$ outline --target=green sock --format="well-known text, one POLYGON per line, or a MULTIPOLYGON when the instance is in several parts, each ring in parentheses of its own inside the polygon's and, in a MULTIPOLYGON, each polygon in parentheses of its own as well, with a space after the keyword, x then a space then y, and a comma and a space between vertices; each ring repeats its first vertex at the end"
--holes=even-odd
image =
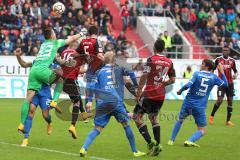
POLYGON ((30 103, 29 102, 25 100, 22 106, 21 111, 21 123, 24 124, 26 119, 27 119, 29 110, 29 107, 30 103))
POLYGON ((58 100, 63 89, 63 82, 59 81, 58 82, 54 90, 53 99, 55 101, 57 101, 58 100))

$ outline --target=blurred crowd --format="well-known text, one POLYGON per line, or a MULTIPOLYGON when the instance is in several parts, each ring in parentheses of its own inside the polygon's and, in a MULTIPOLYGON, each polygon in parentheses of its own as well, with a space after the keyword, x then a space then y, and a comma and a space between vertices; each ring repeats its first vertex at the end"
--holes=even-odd
MULTIPOLYGON (((230 46, 236 50, 240 51, 240 16, 240 0, 119 0, 122 7, 122 11, 125 11, 128 7, 128 23, 123 30, 128 26, 131 27, 136 27, 136 20, 138 16, 143 14, 149 16, 174 16, 181 26, 186 30, 190 30, 195 32, 198 37, 204 45, 219 46, 230 46), (163 8, 170 12, 163 12, 163 8), (147 8, 147 10, 143 10, 140 8, 147 8)), ((221 52, 221 47, 212 47, 210 52, 217 53, 221 52)), ((124 16, 122 16, 123 23, 126 23, 124 16)))
POLYGON ((130 57, 134 56, 135 58, 139 53, 131 54, 135 52, 128 53, 128 50, 133 50, 137 52, 136 47, 134 42, 128 42, 125 35, 125 32, 119 33, 115 33, 112 24, 113 19, 109 9, 102 4, 100 0, 60 0, 66 5, 66 10, 63 15, 55 16, 51 8, 54 3, 59 0, 0 0, 0 55, 12 55, 15 48, 21 47, 26 56, 27 55, 35 56, 38 52, 41 44, 44 40, 42 33, 45 27, 53 26, 58 38, 65 38, 69 35, 73 35, 79 32, 83 28, 87 28, 91 25, 96 25, 99 29, 99 39, 106 49, 115 49, 118 53, 119 56, 130 57))
MULTIPOLYGON (((150 16, 164 16, 162 15, 171 16, 170 12, 163 12, 162 9, 170 11, 177 21, 182 25, 184 29, 194 31, 204 45, 219 46, 229 46, 240 51, 240 1, 238 0, 120 0, 120 13, 123 24, 122 33, 116 33, 112 24, 113 19, 109 9, 102 4, 100 0, 60 0, 65 4, 67 9, 62 16, 55 17, 51 10, 51 6, 58 0, 0 0, 0 55, 11 55, 13 50, 18 47, 21 47, 26 55, 36 55, 42 42, 45 40, 42 34, 43 28, 50 26, 54 27, 58 38, 66 38, 67 35, 72 35, 78 32, 84 27, 86 28, 90 25, 95 25, 99 27, 99 38, 106 50, 111 49, 115 49, 118 56, 125 57, 139 57, 135 42, 127 40, 125 33, 128 28, 136 28, 137 22, 137 16, 144 14, 150 16), (141 8, 149 8, 144 11, 141 8)), ((174 33, 169 40, 169 34, 164 32, 160 37, 168 43, 166 50, 174 52, 182 52, 182 47, 172 47, 172 45, 181 45, 182 41, 178 33, 174 33)), ((212 47, 211 52, 216 53, 220 52, 220 47, 212 47)), ((169 55, 170 58, 174 58, 174 55, 169 55)))

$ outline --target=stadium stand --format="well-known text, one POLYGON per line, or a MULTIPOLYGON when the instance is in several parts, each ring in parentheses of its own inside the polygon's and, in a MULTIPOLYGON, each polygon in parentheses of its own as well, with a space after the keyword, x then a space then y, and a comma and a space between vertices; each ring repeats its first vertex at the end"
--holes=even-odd
POLYGON ((80 1, 74 0, 62 0, 68 9, 62 17, 53 17, 50 6, 56 1, 39 0, 35 1, 27 0, 0 0, 0 49, 1 55, 11 55, 13 50, 17 47, 21 47, 27 55, 36 55, 40 45, 44 39, 41 34, 44 27, 53 26, 57 32, 58 38, 65 38, 67 35, 77 33, 82 27, 86 27, 90 25, 98 25, 100 29, 100 38, 106 49, 114 47, 121 57, 145 57, 150 54, 148 49, 144 47, 144 43, 135 32, 133 28, 136 28, 137 16, 174 16, 178 24, 180 29, 183 28, 185 37, 192 43, 194 53, 193 58, 205 58, 205 56, 201 56, 196 53, 206 53, 206 49, 202 48, 201 45, 206 45, 211 46, 208 50, 212 53, 217 53, 221 52, 221 47, 227 45, 231 47, 235 53, 240 51, 240 38, 239 34, 240 24, 240 2, 237 0, 231 0, 227 1, 221 0, 215 0, 211 1, 207 0, 199 1, 201 0, 129 0, 126 9, 124 7, 127 0, 84 0, 80 1), (129 20, 127 28, 123 28, 121 21, 114 20, 122 18, 125 13, 129 20), (125 38, 120 41, 120 34, 124 34, 125 38), (141 8, 146 8, 150 10, 142 12, 141 8), (136 51, 133 55, 128 53, 132 50, 136 51), (123 8, 128 11, 121 13, 123 8), (127 34, 124 32, 121 33, 122 30, 126 30, 127 34), (170 12, 162 11, 165 10, 170 12))

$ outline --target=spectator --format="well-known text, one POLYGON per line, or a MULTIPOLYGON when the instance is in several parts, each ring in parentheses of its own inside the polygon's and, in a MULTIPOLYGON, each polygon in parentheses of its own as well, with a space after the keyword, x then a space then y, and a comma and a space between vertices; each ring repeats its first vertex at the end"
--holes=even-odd
POLYGON ((44 19, 48 18, 50 15, 50 8, 49 8, 47 3, 44 3, 43 7, 41 7, 41 14, 44 19))
POLYGON ((137 16, 139 15, 139 11, 138 13, 136 5, 133 5, 130 10, 130 25, 134 28, 138 27, 137 26, 137 16))
POLYGON ((215 8, 211 8, 209 12, 208 11, 208 16, 211 16, 212 20, 214 23, 215 24, 216 24, 218 20, 217 14, 214 9, 215 8))
POLYGON ((11 14, 18 17, 21 13, 22 15, 22 7, 19 1, 20 0, 14 0, 14 4, 10 6, 10 8, 11 14))
POLYGON ((28 3, 24 3, 22 10, 23 15, 26 17, 30 16, 31 13, 29 4, 28 3))
POLYGON ((192 76, 193 75, 191 66, 187 66, 186 70, 183 75, 183 78, 188 79, 190 79, 192 76))
POLYGON ((8 36, 6 36, 4 41, 3 41, 1 45, 1 49, 4 51, 5 50, 7 50, 8 53, 12 53, 13 49, 14 49, 14 45, 10 40, 8 36))
POLYGON ((122 31, 126 31, 127 27, 128 27, 129 19, 129 13, 128 4, 129 4, 127 0, 124 5, 122 7, 120 11, 120 13, 122 20, 123 26, 122 31))
POLYGON ((229 11, 227 14, 227 21, 233 22, 237 16, 237 14, 232 10, 233 11, 229 11))
POLYGON ((14 47, 14 50, 18 48, 19 48, 23 49, 24 45, 24 44, 20 38, 18 38, 14 47))
POLYGON ((190 27, 195 26, 197 19, 197 15, 196 17, 195 10, 193 9, 191 9, 189 14, 189 18, 190 26, 189 24, 190 27))
POLYGON ((5 48, 2 52, 2 55, 8 56, 9 55, 9 51, 6 49, 5 48))
POLYGON ((35 46, 31 48, 29 55, 32 56, 37 56, 39 49, 35 46))
POLYGON ((223 8, 220 8, 220 10, 218 14, 217 15, 218 19, 226 19, 226 15, 223 8))
POLYGON ((30 12, 31 16, 35 19, 37 19, 38 16, 41 16, 41 10, 39 6, 38 8, 37 2, 33 2, 33 6, 31 7, 30 8, 30 12))
POLYGON ((181 10, 181 16, 180 14, 181 18, 181 23, 183 27, 185 30, 189 30, 190 28, 189 29, 190 25, 189 10, 187 7, 188 6, 184 6, 181 10))
POLYGON ((137 48, 134 41, 133 42, 129 42, 127 46, 126 53, 127 53, 126 57, 127 55, 127 58, 138 58, 139 56, 137 48))
POLYGON ((43 37, 42 29, 38 29, 35 35, 35 40, 39 40, 41 44, 42 43, 45 41, 44 35, 43 37))
POLYGON ((85 15, 84 15, 82 10, 79 10, 77 14, 77 15, 76 19, 78 24, 83 25, 84 25, 84 23, 86 19, 85 15))
POLYGON ((124 31, 120 32, 119 36, 117 37, 117 41, 120 41, 121 44, 123 41, 126 41, 126 37, 124 32, 122 32, 124 31))
POLYGON ((132 70, 142 72, 144 71, 143 59, 139 59, 139 62, 135 65, 132 66, 132 70))
POLYGON ((72 12, 68 12, 67 15, 67 16, 65 20, 66 25, 70 28, 73 28, 71 27, 76 26, 76 20, 73 16, 72 12))
POLYGON ((81 0, 72 0, 72 3, 73 9, 78 9, 82 8, 82 4, 81 0))
POLYGON ((183 45, 183 40, 181 35, 179 34, 179 30, 176 30, 174 35, 172 37, 172 44, 175 45, 180 45, 180 46, 173 46, 173 52, 176 52, 177 54, 177 58, 182 58, 182 54, 180 53, 179 55, 179 52, 183 52, 183 46, 182 47, 181 45, 183 45))
POLYGON ((0 29, 0 44, 4 41, 5 37, 4 30, 2 29, 0 29))
POLYGON ((23 48, 23 53, 24 51, 25 55, 32 55, 29 53, 32 53, 33 45, 32 39, 30 37, 27 42, 23 48))
POLYGON ((16 43, 17 39, 17 37, 15 31, 16 30, 11 29, 9 35, 8 35, 11 42, 16 43))
POLYGON ((234 31, 235 32, 232 32, 231 38, 236 38, 234 39, 239 40, 240 38, 238 31, 239 32, 238 28, 237 27, 234 31))
POLYGON ((198 14, 198 18, 200 19, 204 18, 208 18, 208 13, 205 12, 204 8, 201 8, 200 12, 198 14))
POLYGON ((172 52, 171 48, 172 49, 171 37, 169 35, 167 31, 164 31, 164 33, 162 37, 161 38, 165 43, 165 49, 166 49, 168 53, 167 57, 169 58, 173 58, 176 56, 171 53, 172 52))

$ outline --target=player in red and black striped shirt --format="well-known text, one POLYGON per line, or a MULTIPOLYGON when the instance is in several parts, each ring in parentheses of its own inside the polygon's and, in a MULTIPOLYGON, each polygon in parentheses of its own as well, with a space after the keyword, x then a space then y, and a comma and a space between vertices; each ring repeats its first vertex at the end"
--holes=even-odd
POLYGON ((144 138, 147 143, 149 151, 151 156, 157 156, 161 150, 160 131, 160 126, 158 120, 158 114, 163 104, 165 97, 166 92, 165 87, 174 83, 175 81, 175 70, 172 61, 164 56, 162 53, 164 49, 165 44, 163 40, 157 40, 154 45, 154 50, 155 54, 147 59, 147 63, 145 65, 145 69, 140 79, 139 83, 139 87, 137 93, 137 98, 139 102, 134 109, 134 119, 139 131, 144 138), (147 112, 150 122, 151 120, 154 138, 156 143, 152 141, 146 125, 143 120, 143 115, 147 112), (166 80, 166 78, 167 77, 170 79, 166 80), (143 89, 144 85, 146 87, 143 89))
POLYGON ((76 139, 77 135, 75 126, 78 119, 79 111, 82 112, 80 113, 85 112, 82 101, 81 97, 80 88, 78 82, 78 76, 80 72, 80 68, 86 63, 85 57, 78 57, 74 58, 73 55, 76 54, 76 48, 78 47, 78 43, 77 42, 73 42, 67 46, 61 47, 58 51, 60 58, 65 62, 61 64, 62 72, 63 70, 63 74, 62 76, 64 80, 63 87, 63 91, 68 94, 73 104, 72 113, 72 120, 70 128, 69 126, 69 131, 72 135, 73 138, 76 139))
MULTIPOLYGON (((226 125, 231 126, 235 125, 230 121, 232 113, 233 108, 232 107, 233 98, 234 94, 234 87, 233 80, 237 78, 238 74, 238 72, 236 68, 235 60, 229 56, 230 52, 230 50, 228 47, 224 47, 223 50, 223 55, 215 59, 215 66, 216 66, 220 63, 223 65, 225 74, 229 84, 227 88, 221 87, 219 87, 217 93, 218 99, 213 108, 211 115, 209 119, 209 123, 212 124, 213 124, 214 115, 222 103, 225 95, 226 93, 228 106, 227 109, 227 114, 226 125), (232 76, 232 72, 233 70, 234 74, 232 76)), ((221 78, 221 74, 219 74, 220 79, 221 78)))

